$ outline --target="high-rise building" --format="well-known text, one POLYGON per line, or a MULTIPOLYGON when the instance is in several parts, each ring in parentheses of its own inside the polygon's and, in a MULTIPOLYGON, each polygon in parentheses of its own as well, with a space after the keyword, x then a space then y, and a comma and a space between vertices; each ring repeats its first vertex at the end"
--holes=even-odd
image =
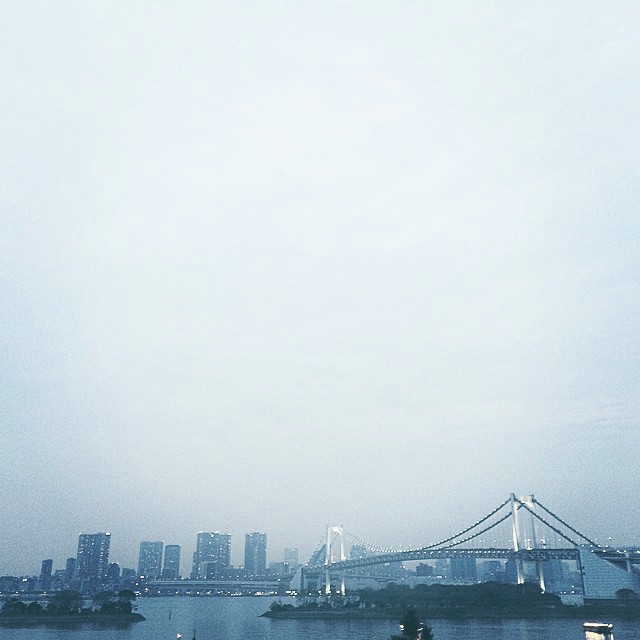
POLYGON ((106 532, 91 534, 80 534, 79 538, 77 556, 75 568, 75 578, 81 582, 81 589, 86 592, 91 592, 98 588, 100 584, 105 578, 108 564, 110 541, 110 533, 106 532))
POLYGON ((244 569, 246 574, 250 576, 263 576, 266 574, 267 542, 267 535, 264 533, 255 532, 246 534, 245 539, 244 569))
POLYGON ((107 570, 107 578, 111 580, 116 580, 120 578, 120 566, 117 562, 109 563, 107 570))
POLYGON ((160 578, 162 567, 163 541, 141 541, 139 549, 138 576, 154 580, 160 578))
POLYGON ((51 585, 53 563, 53 559, 46 559, 42 561, 41 569, 40 578, 41 587, 43 591, 48 591, 51 585))
POLYGON ((284 562, 288 567, 289 571, 295 571, 299 565, 299 554, 297 548, 285 548, 283 558, 284 562))
POLYGON ((517 583, 518 579, 517 564, 515 559, 510 558, 506 561, 504 566, 505 572, 505 581, 509 583, 517 583))
POLYGON ((218 532, 198 532, 197 537, 196 550, 193 555, 193 564, 191 576, 192 579, 208 579, 221 577, 230 569, 230 557, 231 535, 218 532))
POLYGON ((71 557, 66 560, 64 581, 66 585, 69 585, 73 579, 75 574, 76 558, 71 557))
POLYGON ((451 577, 455 580, 460 580, 469 582, 473 582, 477 581, 477 569, 476 558, 472 556, 463 556, 451 558, 450 563, 451 577))
POLYGON ((450 578, 451 572, 450 563, 448 559, 444 558, 436 559, 434 572, 435 576, 446 579, 450 578))
POLYGON ((166 545, 165 549, 163 570, 162 571, 162 578, 169 579, 179 579, 180 575, 180 559, 181 549, 180 545, 166 545))

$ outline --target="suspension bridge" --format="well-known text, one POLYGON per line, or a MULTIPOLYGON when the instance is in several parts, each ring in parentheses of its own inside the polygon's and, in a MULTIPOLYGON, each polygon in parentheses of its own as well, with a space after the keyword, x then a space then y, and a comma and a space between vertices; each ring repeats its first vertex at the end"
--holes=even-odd
POLYGON ((601 545, 571 525, 531 495, 517 497, 514 493, 483 517, 454 535, 424 546, 409 549, 393 550, 375 546, 349 533, 341 526, 328 526, 325 538, 313 554, 305 570, 320 577, 320 587, 326 595, 332 594, 332 577, 335 591, 345 594, 345 571, 375 565, 425 560, 468 558, 510 561, 514 562, 517 583, 525 582, 525 566, 533 566, 536 579, 541 589, 545 591, 545 564, 553 560, 574 562, 580 576, 582 593, 586 599, 615 599, 623 591, 640 594, 640 549, 621 549, 601 545), (347 544, 366 550, 360 557, 346 557, 347 544))

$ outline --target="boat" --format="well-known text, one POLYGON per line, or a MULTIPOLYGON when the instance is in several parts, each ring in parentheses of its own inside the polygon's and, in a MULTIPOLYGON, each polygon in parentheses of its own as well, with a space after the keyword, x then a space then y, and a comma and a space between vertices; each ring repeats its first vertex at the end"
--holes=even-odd
POLYGON ((613 624, 609 623, 591 622, 583 622, 583 628, 585 632, 585 640, 614 640, 613 631, 613 624))

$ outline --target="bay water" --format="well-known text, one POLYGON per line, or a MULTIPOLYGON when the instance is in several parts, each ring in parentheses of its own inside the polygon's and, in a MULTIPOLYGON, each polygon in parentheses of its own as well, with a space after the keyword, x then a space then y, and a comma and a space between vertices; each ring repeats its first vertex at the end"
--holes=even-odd
MULTIPOLYGON (((36 626, 29 628, 14 628, 0 625, 0 640, 176 640, 178 634, 182 634, 182 640, 191 640, 195 631, 198 640, 385 640, 398 631, 397 621, 374 619, 342 620, 283 620, 263 618, 259 615, 267 610, 273 599, 264 597, 159 597, 137 599, 137 610, 147 618, 145 622, 117 627, 102 627, 95 625, 87 625, 52 628, 36 626)), ((436 640, 583 640, 582 619, 567 620, 461 620, 429 620, 436 640)), ((605 620, 615 623, 615 640, 640 640, 640 621, 627 621, 605 620)))

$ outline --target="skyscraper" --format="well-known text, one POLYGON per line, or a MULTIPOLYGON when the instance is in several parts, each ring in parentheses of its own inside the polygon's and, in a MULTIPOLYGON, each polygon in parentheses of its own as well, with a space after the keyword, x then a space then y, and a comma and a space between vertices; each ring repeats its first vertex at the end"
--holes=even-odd
POLYGON ((264 576, 266 572, 267 538, 265 533, 254 532, 246 534, 245 541, 244 568, 247 575, 252 576, 264 576))
POLYGON ((166 545, 165 550, 163 570, 162 573, 162 577, 166 579, 178 579, 180 576, 180 559, 181 549, 180 545, 166 545))
POLYGON ((64 582, 68 586, 74 578, 75 572, 76 562, 76 558, 71 557, 66 560, 64 582))
POLYGON ((40 578, 41 587, 43 591, 48 591, 50 587, 52 575, 53 559, 47 559, 42 561, 41 569, 40 578))
POLYGON ((162 563, 163 541, 141 541, 139 551, 138 576, 148 579, 157 579, 161 576, 162 563))
POLYGON ((230 567, 230 555, 231 535, 218 532, 198 532, 197 537, 196 550, 193 555, 193 564, 191 576, 192 579, 207 579, 221 577, 227 572, 230 567))
POLYGON ((115 580, 119 579, 120 575, 120 566, 117 562, 109 563, 107 570, 107 578, 111 580, 115 580))
POLYGON ((80 534, 79 538, 76 563, 75 568, 75 578, 81 582, 81 589, 86 592, 91 592, 95 590, 105 578, 108 564, 110 541, 110 533, 106 532, 91 534, 80 534))
POLYGON ((451 558, 450 563, 451 576, 453 579, 474 582, 477 580, 477 566, 475 557, 471 556, 465 556, 463 557, 459 557, 451 558))
POLYGON ((291 571, 295 571, 299 565, 299 554, 297 548, 285 548, 283 557, 284 563, 288 565, 288 569, 291 571))

